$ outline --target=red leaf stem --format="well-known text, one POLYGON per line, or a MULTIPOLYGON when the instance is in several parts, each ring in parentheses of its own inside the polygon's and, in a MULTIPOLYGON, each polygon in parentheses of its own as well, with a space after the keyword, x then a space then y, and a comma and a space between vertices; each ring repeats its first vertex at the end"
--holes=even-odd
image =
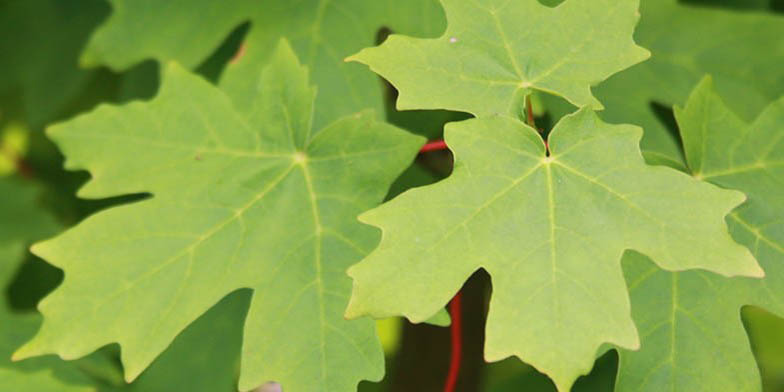
POLYGON ((454 392, 458 377, 461 363, 462 348, 461 303, 462 292, 458 292, 449 304, 449 310, 451 318, 451 357, 449 371, 444 388, 444 392, 454 392))
POLYGON ((424 153, 434 151, 446 150, 448 148, 444 140, 435 140, 437 141, 433 141, 426 144, 420 149, 419 153, 424 153))
POLYGON ((535 128, 533 129, 537 129, 535 123, 535 119, 532 106, 531 97, 529 96, 526 100, 526 118, 527 124, 535 128))

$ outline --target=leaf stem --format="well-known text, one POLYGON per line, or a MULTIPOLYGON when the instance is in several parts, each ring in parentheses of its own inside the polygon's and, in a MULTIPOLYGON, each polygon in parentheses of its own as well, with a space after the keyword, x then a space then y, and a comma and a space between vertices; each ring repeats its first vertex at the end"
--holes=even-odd
POLYGON ((451 318, 451 324, 450 328, 451 334, 451 357, 449 371, 445 384, 444 392, 454 392, 458 377, 461 363, 462 348, 461 301, 462 293, 460 290, 449 303, 449 310, 451 318))
POLYGON ((444 140, 435 140, 437 141, 433 141, 426 144, 420 149, 419 153, 424 153, 434 151, 446 150, 448 148, 444 140))
POLYGON ((533 114, 532 101, 530 94, 526 99, 526 123, 541 133, 541 131, 536 127, 534 113, 533 114))
POLYGON ((526 109, 525 107, 526 115, 526 124, 533 128, 538 132, 539 132, 543 139, 546 150, 546 155, 549 157, 550 153, 548 141, 544 134, 543 130, 537 127, 535 121, 532 105, 532 100, 530 94, 526 99, 526 109))
MULTIPOLYGON (((451 338, 451 355, 449 369, 444 388, 444 392, 454 392, 458 377, 461 363, 462 349, 462 336, 461 303, 462 291, 458 292, 449 303, 449 311, 451 318, 451 324, 450 328, 451 338)), ((420 154, 429 152, 446 150, 448 147, 444 140, 436 140, 427 143, 419 151, 420 154)))

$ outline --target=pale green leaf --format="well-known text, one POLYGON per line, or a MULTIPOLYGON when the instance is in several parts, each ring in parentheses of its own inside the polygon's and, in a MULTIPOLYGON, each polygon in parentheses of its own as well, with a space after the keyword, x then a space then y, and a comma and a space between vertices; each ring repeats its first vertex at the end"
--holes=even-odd
POLYGON ((545 156, 545 146, 536 131, 516 120, 496 115, 447 125, 446 140, 456 155, 455 170, 451 177, 435 185, 413 189, 361 216, 362 221, 378 226, 383 231, 381 244, 366 259, 348 270, 355 282, 347 316, 371 315, 377 317, 404 315, 416 323, 427 318, 443 306, 478 268, 485 268, 493 278, 493 291, 487 323, 485 358, 494 362, 514 354, 550 376, 561 390, 566 391, 580 374, 588 373, 600 345, 606 341, 632 350, 638 347, 637 333, 631 318, 628 297, 619 261, 625 249, 635 249, 652 257, 661 267, 672 270, 704 268, 728 275, 762 276, 762 271, 748 250, 731 240, 723 217, 745 199, 740 192, 721 190, 668 168, 645 166, 638 145, 642 130, 632 126, 603 124, 593 112, 584 109, 561 120, 548 138, 552 156, 545 156))
POLYGON ((589 1, 569 0, 554 8, 545 7, 536 0, 442 0, 447 16, 448 27, 445 33, 438 39, 422 39, 393 35, 379 47, 365 49, 350 58, 368 65, 400 90, 398 109, 445 109, 468 112, 478 116, 497 113, 518 115, 523 107, 521 99, 534 89, 558 94, 578 106, 602 107, 589 88, 611 75, 646 59, 650 53, 633 43, 632 36, 638 17, 638 0, 599 0, 589 1))
POLYGON ((451 318, 449 314, 446 310, 442 308, 437 311, 433 316, 423 322, 436 326, 445 327, 451 325, 451 318))
POLYGON ((424 140, 374 120, 370 112, 347 116, 316 132, 311 126, 314 89, 308 86, 306 69, 299 65, 288 44, 280 45, 269 67, 260 72, 255 96, 246 96, 247 104, 237 108, 226 94, 173 63, 166 67, 160 92, 154 100, 119 106, 106 106, 50 129, 49 133, 66 155, 68 168, 89 170, 93 177, 80 194, 91 199, 136 192, 150 192, 151 199, 99 212, 57 238, 35 245, 34 252, 65 271, 65 282, 39 305, 45 321, 37 336, 16 353, 17 358, 55 352, 65 358, 78 358, 108 343, 119 342, 127 380, 133 380, 191 322, 226 295, 242 287, 254 290, 244 329, 240 389, 249 390, 273 379, 292 391, 352 391, 361 379, 379 380, 383 372, 383 358, 371 319, 348 321, 343 318, 351 283, 344 270, 375 247, 379 232, 356 221, 356 215, 380 202, 396 176, 409 164, 424 140))
POLYGON ((443 12, 435 0, 338 0, 273 1, 261 3, 257 0, 168 0, 164 2, 157 0, 110 0, 114 12, 92 37, 82 59, 89 64, 101 64, 123 70, 147 58, 177 61, 194 68, 216 49, 232 29, 247 21, 251 24, 239 60, 231 63, 222 79, 223 87, 230 91, 241 91, 251 88, 245 80, 257 77, 259 64, 266 60, 280 37, 288 38, 303 64, 309 66, 313 82, 321 91, 315 106, 314 127, 320 128, 340 117, 371 107, 381 113, 383 109, 382 87, 375 75, 364 70, 361 65, 346 63, 342 59, 364 47, 374 45, 379 28, 386 27, 401 33, 432 36, 443 31, 444 21, 443 12), (205 23, 204 15, 209 15, 209 23, 205 23))
MULTIPOLYGON (((761 391, 760 378, 740 317, 740 308, 744 305, 757 305, 784 316, 784 192, 784 98, 767 107, 753 123, 747 124, 729 109, 714 91, 711 80, 706 78, 694 91, 684 108, 675 111, 684 144, 688 164, 694 176, 727 188, 736 189, 746 193, 748 201, 731 213, 727 219, 733 237, 750 249, 766 272, 764 280, 740 278, 729 279, 701 271, 671 273, 658 270, 639 256, 629 256, 624 264, 631 294, 634 318, 639 328, 642 347, 638 352, 621 351, 620 369, 617 390, 622 391, 761 391)), ((701 257, 687 252, 688 257, 701 257)))

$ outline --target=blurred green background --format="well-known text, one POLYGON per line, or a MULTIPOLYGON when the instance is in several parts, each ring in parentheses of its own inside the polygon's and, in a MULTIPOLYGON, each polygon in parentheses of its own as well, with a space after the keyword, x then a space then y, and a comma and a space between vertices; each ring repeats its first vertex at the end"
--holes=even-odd
MULTIPOLYGON (((25 245, 68 227, 100 209, 146 197, 138 194, 106 200, 79 200, 73 194, 88 177, 86 173, 63 171, 63 158, 43 133, 47 125, 84 113, 100 103, 119 103, 153 97, 158 86, 158 64, 146 61, 121 74, 105 68, 80 69, 78 59, 91 33, 112 11, 103 0, 0 0, 0 184, 10 184, 0 198, 6 208, 28 200, 45 215, 51 217, 53 227, 20 239, 25 245)), ((137 382, 127 387, 123 381, 116 346, 107 347, 84 359, 68 363, 52 358, 28 364, 0 360, 0 390, 6 391, 7 382, 19 382, 13 391, 47 390, 45 386, 22 386, 26 377, 33 380, 43 372, 77 385, 98 385, 100 390, 170 391, 173 383, 182 391, 233 391, 238 367, 243 317, 250 297, 248 291, 239 291, 229 296, 189 327, 137 382)), ((382 383, 361 382, 360 391, 434 391, 442 389, 449 361, 449 328, 412 324, 399 319, 379 320, 379 333, 387 355, 387 376, 382 383)), ((482 358, 484 319, 491 290, 489 277, 480 271, 464 286, 464 356, 458 391, 500 392, 513 391, 556 391, 549 379, 515 358, 487 365, 482 358)), ((10 240, 0 237, 0 263, 7 272, 3 279, 8 321, 0 324, 0 350, 4 355, 37 329, 36 303, 61 282, 62 272, 25 252, 3 252, 10 240)), ((741 313, 768 392, 784 392, 784 321, 760 309, 747 307, 741 313)), ((435 140, 440 137, 444 123, 467 118, 465 114, 440 111, 397 112, 394 108, 395 90, 386 85, 387 117, 390 122, 435 140)), ((434 152, 420 157, 398 180, 390 191, 390 197, 412 187, 428 184, 448 176, 452 159, 448 152, 434 152)), ((612 391, 619 357, 611 350, 598 359, 592 372, 578 381, 574 391, 612 391)), ((214 81, 241 44, 248 25, 237 28, 214 53, 197 68, 197 72, 214 81)), ((733 9, 737 12, 784 12, 784 0, 688 0, 693 5, 733 9)), ((23 230, 25 222, 8 219, 0 222, 0 236, 23 230)), ((547 108, 537 103, 537 122, 546 128, 556 120, 547 108)), ((557 5, 560 0, 540 0, 547 5, 557 5)), ((381 31, 379 41, 390 31, 381 31)))

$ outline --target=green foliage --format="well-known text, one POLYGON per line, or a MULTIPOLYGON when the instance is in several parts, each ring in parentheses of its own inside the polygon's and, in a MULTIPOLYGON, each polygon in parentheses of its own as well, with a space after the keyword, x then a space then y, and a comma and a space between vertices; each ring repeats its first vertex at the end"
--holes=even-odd
POLYGON ((61 227, 40 207, 41 188, 26 181, 7 178, 0 180, 0 237, 0 287, 4 288, 5 295, 0 313, 0 385, 11 390, 21 392, 119 391, 124 390, 151 392, 171 390, 172 383, 206 391, 235 391, 236 377, 241 340, 241 324, 248 301, 233 295, 223 301, 196 322, 175 340, 170 347, 135 384, 124 387, 119 372, 106 352, 100 352, 77 362, 64 362, 52 356, 28 359, 20 362, 11 362, 11 354, 22 344, 32 338, 42 322, 40 314, 9 307, 10 294, 6 291, 10 282, 20 278, 18 274, 26 255, 25 246, 32 241, 51 235, 61 227))
MULTIPOLYGON (((630 123, 642 126, 645 132, 641 146, 648 161, 683 169, 685 162, 678 138, 668 130, 667 122, 656 109, 656 105, 665 108, 684 104, 692 88, 706 74, 713 75, 717 88, 742 119, 751 120, 770 102, 782 95, 784 80, 780 59, 784 57, 784 46, 779 38, 784 34, 784 16, 766 13, 742 13, 721 9, 698 8, 681 4, 674 0, 642 0, 641 11, 642 17, 634 38, 652 53, 650 59, 610 78, 596 89, 596 95, 607 106, 602 118, 615 123, 630 123)), ((570 108, 559 108, 559 112, 568 112, 570 108)), ((547 102, 559 107, 558 102, 547 102)))
POLYGON ((742 194, 717 189, 669 169, 645 167, 638 149, 640 130, 630 126, 611 126, 600 121, 592 111, 584 110, 563 119, 549 136, 550 155, 546 157, 544 145, 534 130, 513 119, 491 117, 450 124, 445 135, 457 158, 453 175, 443 182, 407 192, 361 217, 361 221, 380 227, 384 233, 382 243, 367 258, 348 271, 354 279, 354 292, 346 314, 351 317, 368 314, 378 318, 401 314, 416 322, 424 321, 445 304, 477 268, 485 268, 493 279, 494 292, 488 317, 485 357, 492 362, 515 354, 554 379, 559 388, 567 391, 578 375, 590 370, 598 346, 606 341, 631 349, 639 348, 618 260, 625 249, 635 249, 652 256, 662 267, 673 270, 704 268, 727 274, 759 276, 763 273, 747 250, 731 240, 722 218, 743 200, 742 194))
POLYGON ((755 307, 748 307, 743 310, 744 323, 747 329, 752 345, 752 349, 760 366, 763 383, 763 390, 770 391, 779 391, 784 390, 784 357, 780 356, 784 349, 784 331, 781 327, 781 318, 755 307))
POLYGON ((727 217, 730 231, 737 240, 751 250, 767 273, 763 281, 738 278, 728 279, 702 271, 671 273, 659 271, 639 256, 629 256, 625 262, 626 278, 629 283, 635 320, 641 331, 642 348, 637 352, 622 352, 617 391, 654 391, 680 389, 695 391, 736 390, 760 390, 759 374, 740 319, 740 308, 744 305, 757 305, 784 316, 784 273, 781 261, 784 254, 784 229, 780 218, 784 215, 784 194, 770 189, 784 189, 784 143, 781 130, 784 125, 784 98, 772 104, 751 124, 747 124, 726 107, 714 91, 711 79, 707 78, 695 89, 684 108, 675 111, 685 148, 688 165, 694 176, 727 188, 743 191, 749 200, 727 217), (706 379, 702 374, 714 374, 706 379))
POLYGON ((0 58, 0 99, 3 106, 0 118, 19 111, 35 127, 41 126, 63 114, 71 102, 94 77, 96 73, 77 68, 77 57, 82 45, 100 19, 108 13, 108 7, 99 0, 77 0, 69 1, 47 0, 1 0, 0 5, 0 58))
POLYGON ((395 391, 442 385, 449 360, 449 328, 410 325, 397 316, 438 326, 463 326, 464 361, 458 381, 458 391, 781 391, 784 384, 784 266, 784 67, 784 0, 224 0, 0 0, 0 288, 0 391, 156 392, 160 391, 229 392, 279 384, 284 391, 395 391), (479 268, 463 291, 463 317, 451 319, 443 307, 479 268), (450 150, 416 154, 424 138, 445 139, 450 150))
POLYGON ((81 59, 88 64, 105 64, 122 71, 150 56, 161 61, 176 60, 189 67, 194 67, 206 58, 235 27, 249 20, 251 25, 238 60, 229 66, 229 73, 220 81, 226 90, 237 92, 254 87, 246 80, 255 78, 260 64, 267 60, 279 37, 287 37, 303 64, 309 67, 314 83, 320 90, 314 113, 314 126, 318 129, 341 117, 368 108, 383 110, 380 85, 375 77, 358 65, 344 63, 342 58, 375 43, 376 32, 383 26, 402 33, 421 35, 436 35, 443 27, 443 15, 435 0, 355 0, 332 2, 319 0, 295 1, 275 1, 260 7, 257 0, 186 0, 168 1, 166 7, 161 7, 158 0, 125 1, 111 0, 114 11, 109 19, 94 34, 81 59), (203 15, 209 15, 210 23, 203 23, 203 15))
POLYGON ((367 49, 349 58, 366 64, 402 91, 397 103, 399 109, 447 109, 467 112, 477 115, 520 113, 522 99, 534 89, 558 94, 578 106, 603 107, 592 95, 589 88, 616 72, 646 59, 649 53, 634 44, 631 36, 637 21, 637 0, 598 0, 590 2, 571 1, 553 9, 543 6, 536 0, 509 1, 493 0, 478 1, 442 0, 449 23, 445 33, 439 39, 417 39, 393 35, 380 47, 367 49))
POLYGON ((135 379, 185 326, 231 291, 248 287, 255 292, 245 324, 240 389, 249 390, 273 379, 295 390, 348 390, 360 380, 381 378, 381 352, 370 320, 346 321, 342 316, 351 283, 343 271, 370 250, 378 237, 374 230, 355 222, 354 216, 381 200, 393 179, 408 164, 423 140, 374 120, 369 112, 342 118, 318 132, 311 128, 314 89, 308 85, 307 70, 299 65, 288 44, 282 44, 255 84, 266 87, 254 95, 228 95, 171 63, 165 70, 161 90, 152 102, 105 107, 49 130, 66 155, 68 168, 88 169, 94 176, 80 192, 82 196, 96 198, 136 192, 151 192, 152 199, 98 213, 54 240, 36 245, 34 252, 66 271, 65 283, 39 305, 46 321, 36 337, 15 354, 20 358, 54 352, 65 358, 77 358, 111 342, 120 342, 127 381, 135 379), (109 257, 113 261, 104 269, 95 266, 109 257), (270 231, 275 227, 287 227, 284 231, 270 231))

